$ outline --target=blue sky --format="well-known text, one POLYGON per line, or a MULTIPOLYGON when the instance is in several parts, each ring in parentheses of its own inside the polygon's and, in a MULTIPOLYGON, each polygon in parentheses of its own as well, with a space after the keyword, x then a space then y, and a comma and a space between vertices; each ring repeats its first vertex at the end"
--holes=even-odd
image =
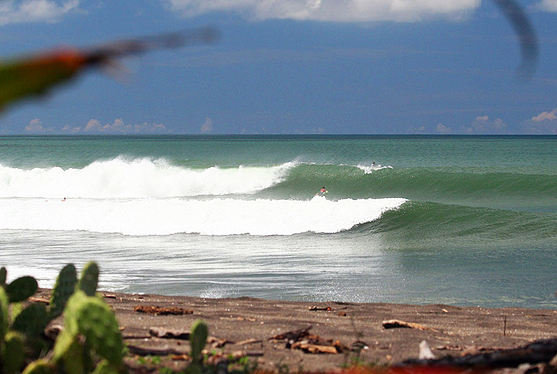
POLYGON ((521 61, 520 45, 511 24, 493 1, 463 0, 137 0, 130 1, 69 0, 0 0, 0 54, 5 60, 35 52, 64 46, 89 47, 116 40, 210 26, 220 30, 218 43, 150 53, 120 61, 127 73, 112 74, 97 70, 89 71, 73 83, 57 89, 48 97, 30 100, 7 109, 0 118, 0 134, 319 134, 557 134, 557 0, 518 1, 527 14, 538 36, 540 53, 533 79, 520 79, 516 73, 521 61))

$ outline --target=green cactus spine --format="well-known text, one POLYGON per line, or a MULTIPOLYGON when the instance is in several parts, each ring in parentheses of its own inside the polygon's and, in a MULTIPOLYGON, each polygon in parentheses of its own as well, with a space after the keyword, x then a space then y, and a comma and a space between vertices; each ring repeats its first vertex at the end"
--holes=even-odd
POLYGON ((17 315, 12 324, 12 330, 19 331, 29 338, 38 338, 45 328, 48 323, 48 317, 46 307, 42 304, 30 304, 17 315))
POLYGON ((6 291, 8 295, 10 303, 19 302, 24 301, 37 292, 38 286, 36 279, 30 276, 25 276, 17 279, 12 282, 6 286, 6 291))
POLYGON ((202 356, 202 352, 206 344, 208 336, 208 328, 206 324, 200 320, 194 322, 190 335, 191 355, 194 363, 201 363, 202 356))
POLYGON ((84 336, 87 344, 100 356, 104 358, 114 367, 120 367, 123 362, 123 341, 116 318, 113 312, 101 299, 94 296, 86 296, 83 291, 77 290, 69 300, 65 312, 65 325, 71 335, 78 333, 84 336))
POLYGON ((4 348, 2 354, 2 361, 4 372, 8 374, 19 373, 25 359, 24 348, 24 339, 23 335, 17 332, 13 331, 9 331, 5 337, 4 344, 4 348))
POLYGON ((80 280, 78 285, 78 289, 84 291, 87 296, 95 296, 96 291, 98 284, 99 274, 99 270, 98 265, 94 262, 88 262, 85 266, 82 272, 80 280))
POLYGON ((72 264, 67 264, 60 272, 52 291, 50 302, 50 319, 53 319, 62 314, 62 312, 69 298, 75 290, 77 282, 77 274, 75 266, 72 264))

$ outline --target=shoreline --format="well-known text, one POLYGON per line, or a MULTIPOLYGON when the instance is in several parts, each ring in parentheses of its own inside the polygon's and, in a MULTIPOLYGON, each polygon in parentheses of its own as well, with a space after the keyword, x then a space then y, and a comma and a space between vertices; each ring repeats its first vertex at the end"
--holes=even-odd
MULTIPOLYGON (((147 295, 102 292, 106 301, 116 314, 124 339, 130 350, 126 362, 133 367, 139 361, 148 366, 139 356, 168 356, 164 364, 176 371, 186 364, 185 356, 189 351, 189 343, 185 337, 194 321, 201 319, 208 325, 210 338, 206 350, 221 357, 233 355, 247 357, 257 363, 258 369, 276 372, 281 370, 314 372, 338 370, 358 358, 361 363, 383 366, 419 358, 419 343, 425 340, 437 358, 448 356, 457 357, 470 354, 522 347, 535 341, 557 337, 557 311, 544 309, 461 307, 442 305, 412 305, 404 304, 277 301, 245 297, 216 299, 182 296, 147 295), (395 320, 409 323, 411 327, 385 328, 384 321, 395 320)), ((39 298, 48 298, 50 290, 41 288, 35 296, 39 298)))

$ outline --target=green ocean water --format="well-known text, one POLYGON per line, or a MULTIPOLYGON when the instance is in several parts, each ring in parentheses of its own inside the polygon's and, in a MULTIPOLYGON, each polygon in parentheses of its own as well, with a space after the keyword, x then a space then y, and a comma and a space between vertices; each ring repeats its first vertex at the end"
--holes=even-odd
POLYGON ((102 266, 101 288, 118 291, 217 297, 252 296, 273 299, 416 303, 557 308, 557 281, 552 273, 557 264, 557 137, 481 136, 186 136, 152 137, 0 137, 0 261, 13 277, 31 273, 47 288, 63 265, 71 261, 79 266, 92 259, 102 266), (323 185, 329 190, 324 199, 314 196, 323 185))

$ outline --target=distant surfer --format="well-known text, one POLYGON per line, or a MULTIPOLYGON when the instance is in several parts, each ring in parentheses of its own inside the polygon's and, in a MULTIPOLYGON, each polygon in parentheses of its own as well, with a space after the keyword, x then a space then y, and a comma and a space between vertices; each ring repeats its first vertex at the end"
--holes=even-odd
POLYGON ((318 196, 324 196, 327 192, 328 194, 328 192, 325 187, 322 187, 320 191, 315 195, 318 196))

